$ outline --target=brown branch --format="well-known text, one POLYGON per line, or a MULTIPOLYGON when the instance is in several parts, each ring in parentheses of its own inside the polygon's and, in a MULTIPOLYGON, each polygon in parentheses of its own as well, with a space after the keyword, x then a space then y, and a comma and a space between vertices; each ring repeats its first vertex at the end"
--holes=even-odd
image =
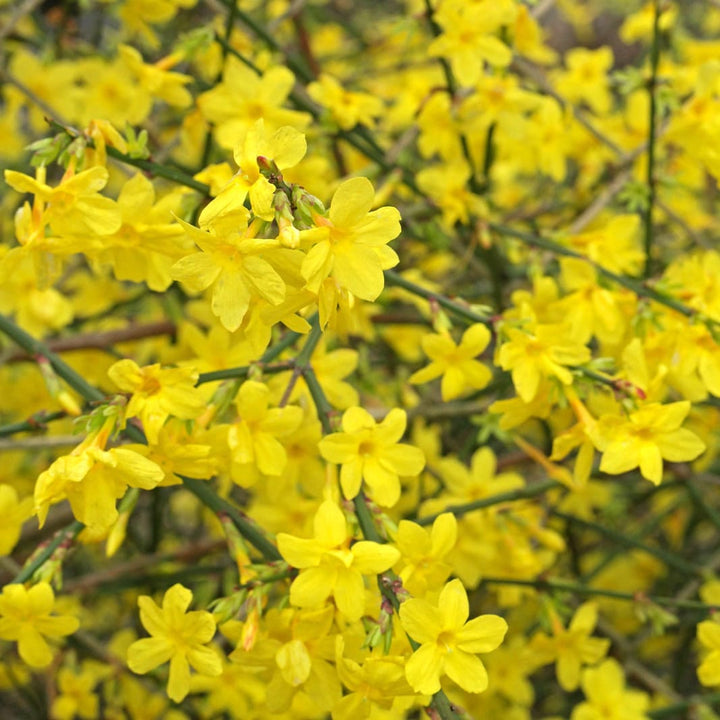
MULTIPOLYGON (((47 340, 45 343, 52 352, 61 352, 86 349, 104 349, 118 343, 165 335, 173 335, 176 331, 176 325, 169 321, 160 321, 141 325, 130 325, 124 328, 108 331, 47 340)), ((5 362, 9 363, 13 362, 34 361, 34 357, 23 351, 16 351, 6 357, 5 362)))

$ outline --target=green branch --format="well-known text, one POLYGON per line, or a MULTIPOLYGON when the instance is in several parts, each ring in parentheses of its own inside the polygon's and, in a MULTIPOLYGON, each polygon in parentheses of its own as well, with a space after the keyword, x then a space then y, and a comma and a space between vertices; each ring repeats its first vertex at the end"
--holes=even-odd
POLYGON ((444 510, 416 520, 417 524, 424 526, 431 525, 439 515, 450 512, 457 517, 481 509, 512 501, 531 498, 555 488, 561 487, 560 483, 553 480, 545 480, 519 489, 497 494, 464 504, 447 506, 444 510))
POLYGON ((481 577, 481 583, 532 587, 540 591, 556 591, 608 598, 639 603, 651 603, 655 605, 695 611, 699 610, 711 614, 720 610, 720 606, 692 600, 687 600, 671 597, 646 595, 642 593, 633 593, 593 587, 580 583, 560 579, 546 578, 540 578, 533 580, 497 577, 481 577))
POLYGON ((598 533, 626 547, 632 547, 643 551, 655 557, 684 575, 696 576, 704 579, 707 573, 701 568, 693 564, 686 559, 661 549, 650 546, 632 537, 598 523, 551 509, 550 513, 554 516, 598 533))
POLYGON ((10 582, 15 583, 23 583, 32 578, 33 575, 46 561, 50 559, 56 550, 65 543, 70 544, 84 528, 84 524, 76 520, 65 527, 57 531, 50 542, 45 545, 41 545, 38 552, 32 555, 29 560, 15 578, 10 582))

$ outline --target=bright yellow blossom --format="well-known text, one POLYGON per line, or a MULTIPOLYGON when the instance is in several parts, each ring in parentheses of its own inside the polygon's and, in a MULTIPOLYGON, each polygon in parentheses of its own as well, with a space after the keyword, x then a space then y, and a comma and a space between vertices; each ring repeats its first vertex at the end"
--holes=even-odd
POLYGON ((507 630, 507 621, 496 615, 483 615, 468 621, 469 609, 467 594, 460 580, 455 579, 445 585, 439 596, 437 606, 421 599, 409 599, 401 605, 399 613, 402 627, 420 646, 408 661, 406 667, 406 678, 415 691, 424 694, 432 694, 441 690, 440 677, 445 673, 466 692, 477 693, 482 692, 487 688, 488 680, 486 669, 476 654, 490 652, 501 644, 507 630))
POLYGON ((195 386, 198 373, 191 369, 181 368, 162 368, 159 363, 140 368, 132 359, 122 359, 108 369, 108 377, 123 391, 132 394, 126 409, 126 417, 139 417, 143 424, 143 428, 150 443, 157 443, 160 431, 166 420, 171 416, 181 419, 194 419, 205 409, 205 400, 203 395, 195 386))
POLYGON ((509 64, 512 56, 511 50, 493 34, 502 26, 514 22, 516 9, 513 3, 484 0, 470 4, 456 0, 445 0, 435 14, 435 19, 442 29, 442 33, 430 44, 428 51, 431 55, 443 57, 450 62, 453 72, 459 83, 472 86, 481 76, 484 60, 495 66, 505 66, 509 64))
POLYGON ((148 596, 140 596, 138 600, 141 622, 152 637, 136 641, 128 648, 127 655, 128 666, 133 672, 144 674, 169 661, 170 667, 167 689, 168 696, 176 702, 181 702, 190 690, 190 666, 203 675, 217 676, 223 671, 219 654, 207 645, 213 638, 216 628, 216 621, 211 613, 204 611, 186 612, 192 600, 192 592, 178 583, 165 592, 161 608, 148 596))
POLYGON ((31 193, 44 203, 44 222, 50 224, 54 234, 60 236, 69 236, 86 235, 91 238, 96 235, 108 235, 118 230, 122 221, 120 209, 111 199, 102 196, 98 192, 107 184, 108 172, 104 167, 97 166, 76 174, 68 169, 58 186, 52 187, 42 181, 12 170, 5 170, 5 181, 18 192, 31 193))
POLYGON ((530 333, 512 327, 507 330, 508 340, 500 346, 497 357, 499 365, 506 370, 511 370, 513 382, 519 396, 525 403, 529 403, 535 398, 543 378, 555 377, 564 385, 572 384, 572 374, 567 366, 579 365, 590 360, 591 354, 589 348, 569 336, 569 328, 561 325, 538 325, 530 333))
POLYGON ((373 500, 382 506, 391 507, 396 503, 400 495, 400 485, 399 476, 415 476, 421 472, 425 464, 424 455, 420 449, 399 442, 406 430, 406 411, 396 408, 390 411, 379 425, 366 410, 360 407, 351 407, 343 415, 342 424, 343 431, 326 436, 319 444, 320 453, 327 461, 341 465, 340 480, 344 496, 350 500, 359 493, 364 480, 373 500))
POLYGON ((587 700, 574 707, 570 720, 647 720, 650 701, 648 694, 640 691, 626 688, 624 672, 620 664, 615 659, 607 659, 597 667, 584 670, 581 684, 587 700))
POLYGON ((448 334, 430 334, 423 336, 421 342, 424 352, 432 361, 429 365, 413 373, 408 380, 412 383, 425 383, 441 375, 441 393, 443 401, 453 400, 469 390, 478 390, 484 388, 492 378, 492 374, 488 367, 476 359, 486 348, 491 338, 490 331, 483 325, 478 323, 473 325, 465 331, 461 340, 457 345, 448 334))
POLYGON ((556 673, 559 684, 565 691, 573 691, 580 685, 582 665, 597 663, 605 656, 610 645, 610 641, 603 638, 590 637, 598 620, 597 604, 588 602, 580 606, 574 615, 567 629, 563 628, 557 617, 553 615, 553 633, 552 637, 542 633, 535 634, 530 645, 540 658, 544 657, 545 662, 556 662, 556 673))
POLYGON ((263 118, 267 132, 273 132, 282 126, 289 125, 299 129, 304 128, 310 120, 310 114, 282 108, 293 86, 295 78, 290 70, 281 66, 268 67, 261 77, 230 54, 226 61, 222 82, 198 97, 198 105, 204 117, 216 126, 216 136, 220 145, 226 148, 233 148, 259 118, 263 118))
POLYGON ((277 536, 278 549, 286 561, 292 566, 302 570, 290 587, 290 600, 293 605, 305 608, 319 607, 332 595, 339 611, 350 621, 360 620, 364 610, 364 588, 363 575, 376 575, 389 569, 400 558, 400 552, 392 546, 368 541, 359 541, 351 545, 346 521, 342 511, 334 502, 327 500, 321 504, 313 520, 314 535, 313 539, 305 539, 282 533, 277 536))
POLYGON ((272 305, 279 305, 285 299, 286 287, 284 280, 265 256, 279 244, 276 239, 258 239, 254 237, 255 225, 248 226, 249 212, 241 205, 226 214, 208 218, 207 230, 198 228, 185 222, 181 223, 200 251, 181 258, 171 268, 172 277, 186 285, 191 292, 200 292, 212 286, 211 308, 213 313, 227 330, 234 332, 240 327, 251 305, 261 299, 272 305), (232 232, 224 226, 230 220, 237 228, 232 232))
POLYGON ((455 546, 457 539, 457 521, 452 513, 444 513, 437 517, 429 531, 419 525, 408 520, 400 520, 395 542, 402 555, 403 566, 399 573, 403 586, 414 596, 423 597, 428 589, 433 589, 443 583, 451 573, 452 567, 447 560, 447 556, 455 546))
POLYGON ((706 445, 695 433, 681 426, 690 410, 690 401, 681 401, 664 405, 657 403, 648 403, 625 418, 615 415, 603 415, 592 431, 592 439, 597 449, 603 453, 599 469, 610 474, 622 474, 639 466, 642 476, 656 484, 662 482, 663 460, 674 462, 692 461, 705 451, 706 445))
POLYGON ((86 525, 86 532, 95 539, 104 537, 118 518, 115 502, 122 497, 129 486, 150 489, 155 487, 163 480, 164 472, 158 465, 135 452, 121 447, 104 450, 114 420, 109 420, 101 430, 90 434, 68 455, 60 457, 46 470, 41 473, 36 482, 34 497, 40 525, 44 524, 50 506, 67 498, 76 518, 86 525))
POLYGON ((244 466, 254 465, 262 474, 276 476, 283 474, 287 463, 287 453, 278 438, 286 436, 298 429, 303 419, 303 410, 296 406, 287 406, 280 408, 269 408, 270 390, 265 384, 255 381, 246 381, 241 387, 236 398, 236 405, 239 415, 238 421, 232 424, 229 431, 228 441, 232 455, 233 467, 232 473, 235 481, 242 485, 250 484, 244 476, 244 466))
POLYGON ((230 181, 206 207, 200 217, 200 225, 207 218, 243 204, 245 197, 249 196, 253 213, 258 217, 270 221, 274 219, 273 197, 277 188, 260 172, 259 161, 272 161, 280 171, 293 167, 302 159, 305 154, 307 147, 304 135, 293 127, 285 126, 277 129, 271 137, 266 133, 263 121, 261 117, 254 125, 249 128, 242 142, 238 143, 233 152, 235 162, 240 168, 230 181))
POLYGON ((23 661, 33 668, 44 668, 52 662, 53 652, 44 637, 55 639, 74 633, 80 627, 77 618, 67 615, 52 615, 55 599, 52 587, 46 582, 41 582, 29 588, 21 584, 9 584, 4 587, 0 600, 0 639, 16 641, 18 645, 18 651, 23 661))
POLYGON ((382 207, 370 213, 374 197, 374 190, 368 178, 358 177, 343 182, 333 196, 327 218, 315 215, 317 227, 301 232, 302 242, 312 241, 312 246, 303 261, 301 271, 310 292, 319 293, 323 282, 330 275, 338 286, 347 290, 359 298, 371 301, 376 299, 384 287, 383 270, 394 267, 398 262, 398 255, 386 244, 400 233, 400 214, 394 207, 382 207))
POLYGON ((309 84, 307 89, 310 96, 319 103, 330 110, 333 118, 342 129, 350 130, 359 123, 372 127, 374 123, 374 118, 380 115, 383 110, 383 103, 379 97, 363 92, 352 92, 347 90, 333 77, 324 73, 316 81, 309 84))

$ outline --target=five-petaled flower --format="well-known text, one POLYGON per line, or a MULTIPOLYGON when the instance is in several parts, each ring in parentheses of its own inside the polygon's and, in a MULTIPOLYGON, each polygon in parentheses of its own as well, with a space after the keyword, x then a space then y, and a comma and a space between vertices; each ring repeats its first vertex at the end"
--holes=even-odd
POLYGON ((168 695, 174 702, 181 702, 190 690, 190 666, 203 675, 218 676, 222 671, 222 664, 219 654, 207 645, 215 635, 216 621, 212 614, 205 611, 186 612, 192 600, 192 592, 180 584, 176 584, 166 591, 161 608, 148 596, 141 596, 138 600, 141 622, 152 637, 138 640, 128 647, 127 658, 128 666, 133 672, 144 674, 169 661, 170 666, 167 690, 168 695))
POLYGON ((364 589, 363 574, 375 575, 387 571, 400 557, 400 552, 392 546, 369 541, 360 541, 350 545, 351 538, 343 512, 334 502, 327 500, 321 504, 314 518, 314 539, 305 539, 282 533, 277 536, 278 549, 287 562, 301 571, 290 587, 290 602, 299 607, 319 607, 332 595, 339 610, 350 621, 360 620, 364 609, 364 589))
POLYGON ((440 677, 445 674, 467 692, 480 693, 487 689, 488 679, 486 669, 475 653, 487 653, 497 648, 503 640, 507 630, 507 622, 497 615, 483 615, 468 621, 469 609, 467 594, 460 580, 456 579, 446 584, 440 594, 437 605, 421 599, 409 599, 401 605, 399 613, 402 626, 409 636, 420 645, 406 664, 406 677, 411 687, 418 693, 433 694, 441 690, 440 677))
POLYGON ((341 465, 340 480, 345 499, 353 499, 360 491, 361 485, 364 480, 374 501, 382 506, 391 507, 398 501, 400 494, 399 476, 415 476, 421 472, 425 464, 424 454, 420 449, 398 442, 404 434, 407 420, 405 411, 397 408, 390 411, 382 422, 377 424, 368 411, 360 407, 352 407, 345 412, 342 419, 343 431, 326 436, 319 444, 320 453, 327 461, 341 465))
POLYGON ((631 413, 628 418, 612 415, 602 416, 591 433, 594 444, 603 454, 599 469, 610 474, 621 474, 639 466, 642 476, 656 484, 661 483, 663 470, 663 459, 673 462, 692 461, 705 451, 705 444, 695 433, 681 426, 690 410, 690 401, 680 401, 665 405, 650 403, 631 413))
POLYGON ((5 586, 0 597, 0 639, 17 641, 19 654, 23 661, 33 668, 44 668, 50 664, 54 654, 44 637, 59 638, 74 633, 80 624, 76 617, 68 615, 51 615, 56 600, 51 586, 45 581, 28 588, 21 584, 10 584, 5 586))

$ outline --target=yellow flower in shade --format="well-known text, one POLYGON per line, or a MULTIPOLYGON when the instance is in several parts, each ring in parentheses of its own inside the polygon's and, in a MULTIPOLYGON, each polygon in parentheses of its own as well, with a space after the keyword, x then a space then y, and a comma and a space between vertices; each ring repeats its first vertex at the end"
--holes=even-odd
POLYGON ((20 584, 10 584, 5 586, 0 597, 0 639, 17 641, 19 655, 26 664, 37 669, 48 666, 52 661, 53 653, 45 638, 49 637, 54 639, 69 635, 76 631, 79 626, 77 618, 67 615, 52 615, 55 599, 51 586, 45 581, 28 588, 20 584))
POLYGON ((582 665, 596 664, 605 656, 610 645, 610 641, 604 638, 590 637, 598 620, 597 604, 589 602, 581 605, 575 613, 567 629, 562 626, 558 618, 553 615, 553 633, 552 637, 540 632, 532 638, 531 648, 544 663, 555 662, 557 679, 561 687, 568 692, 576 690, 580 683, 582 665))
POLYGON ((201 94, 197 102, 202 115, 214 125, 217 142, 224 148, 233 148, 259 117, 263 118, 267 131, 272 133, 281 126, 290 125, 300 129, 306 126, 312 118, 308 113, 291 110, 281 107, 292 90, 295 79, 291 71, 282 66, 272 66, 266 69, 261 77, 233 56, 229 56, 226 60, 222 83, 201 94))
MULTIPOLYGON (((99 695, 94 689, 100 680, 97 671, 87 661, 76 671, 68 667, 61 667, 57 673, 57 695, 52 702, 51 717, 55 720, 73 720, 78 717, 84 720, 92 720, 99 717, 99 695)), ((108 675, 111 671, 108 667, 108 675)))
POLYGON ((682 401, 664 405, 657 403, 648 403, 625 418, 613 415, 602 416, 590 433, 595 447, 603 453, 599 470, 611 474, 621 474, 639 466, 642 476, 656 484, 661 483, 663 470, 663 459, 673 462, 692 461, 706 450, 705 443, 690 430, 680 427, 691 409, 690 401, 682 401))
POLYGON ((120 208, 110 199, 98 194, 108 181, 108 171, 103 167, 97 166, 76 174, 70 169, 66 172, 58 186, 53 188, 42 181, 12 170, 5 170, 5 180, 15 190, 22 193, 31 193, 45 204, 43 218, 45 222, 50 224, 54 235, 74 237, 79 236, 108 235, 118 230, 122 222, 120 208))
POLYGON ((365 597, 363 575, 375 575, 387 571, 400 557, 399 551, 389 545, 366 541, 360 541, 350 545, 351 539, 343 513, 336 504, 329 500, 322 503, 314 518, 314 538, 305 539, 282 533, 277 536, 278 549, 285 560, 293 567, 300 568, 301 572, 290 587, 290 600, 292 604, 303 608, 319 607, 332 595, 338 609, 350 621, 359 620, 363 614, 365 597))
POLYGON ((108 371, 109 378, 123 391, 132 394, 126 410, 126 417, 136 416, 141 419, 145 433, 150 443, 157 443, 160 430, 168 417, 173 416, 180 419, 195 419, 205 408, 206 404, 204 396, 195 386, 198 375, 193 369, 183 368, 163 368, 158 364, 140 367, 131 359, 123 359, 111 366, 108 371))
POLYGON ((503 26, 513 22, 517 11, 514 3, 481 0, 480 3, 468 4, 464 2, 443 2, 434 15, 434 19, 442 29, 442 33, 429 45, 428 51, 431 56, 446 58, 450 64, 454 75, 461 85, 474 85, 480 78, 483 73, 484 61, 496 66, 507 66, 513 57, 509 47, 493 35, 503 26))
POLYGON ((482 363, 475 359, 487 346, 491 338, 490 331, 483 324, 475 324, 466 330, 458 346, 448 334, 427 334, 421 340, 423 350, 432 362, 427 366, 410 375, 409 382, 416 384, 428 382, 442 375, 441 395, 444 402, 458 397, 468 390, 478 390, 484 388, 492 377, 491 371, 482 363))
POLYGON ((319 444, 320 453, 327 461, 341 465, 340 482, 345 498, 352 499, 359 493, 364 479, 373 500, 382 506, 391 507, 398 501, 400 494, 399 476, 415 476, 421 472, 425 464, 424 454, 419 448, 399 443, 406 429, 406 412, 400 409, 392 409, 379 425, 366 410, 360 407, 351 407, 343 415, 342 424, 343 431, 326 436, 319 444))
POLYGON ((379 97, 363 92, 352 92, 344 89, 340 83, 333 77, 323 73, 316 82, 308 84, 308 94, 319 103, 330 110, 333 118, 342 129, 349 130, 360 122, 372 128, 375 118, 383 112, 383 104, 379 97))
POLYGON ((314 217, 317 227, 301 232, 302 242, 312 241, 313 245, 302 262, 301 273, 310 292, 319 293, 324 280, 329 276, 333 278, 338 286, 364 300, 373 301, 378 297, 384 286, 383 270, 394 267, 399 261, 397 254, 386 244, 400 233, 400 215, 397 209, 390 207, 382 207, 370 213, 374 199, 374 190, 370 181, 362 176, 343 182, 334 194, 327 218, 318 215, 314 217))
POLYGON ((6 484, 0 484, 0 516, 2 520, 0 527, 0 556, 11 553, 20 536, 23 523, 33 514, 33 501, 30 497, 19 500, 17 492, 13 486, 6 484))
POLYGON ((399 574, 405 588, 414 596, 423 596, 428 589, 432 589, 445 582, 452 570, 451 565, 445 561, 457 542, 457 521, 452 513, 444 513, 436 518, 430 531, 417 524, 407 520, 400 520, 395 541, 402 555, 403 566, 399 574))
POLYGON ((350 658, 343 657, 344 647, 343 637, 339 635, 336 638, 336 663, 337 675, 349 692, 336 703, 332 711, 332 720, 361 720, 370 716, 376 708, 390 710, 396 697, 412 696, 413 692, 405 679, 404 658, 396 655, 372 655, 364 658, 362 665, 350 658))
POLYGON ((720 685, 720 624, 712 620, 708 620, 698 624, 697 629, 697 637, 700 644, 706 652, 704 657, 697 670, 698 678, 700 682, 703 686, 715 686, 720 685))
POLYGON ((497 615, 483 615, 468 621, 469 609, 467 594, 460 580, 455 579, 445 585, 439 596, 437 606, 423 599, 409 599, 401 605, 399 613, 401 624, 410 637, 420 645, 408 661, 406 667, 406 678, 411 687, 418 693, 433 694, 441 690, 440 677, 445 673, 466 692, 477 693, 482 692, 487 688, 488 680, 486 669, 476 654, 491 652, 501 644, 507 631, 507 622, 497 615))
POLYGON ((233 478, 241 485, 248 484, 241 481, 243 466, 252 465, 260 472, 266 475, 278 476, 282 474, 287 464, 287 452, 278 438, 289 435, 299 428, 303 419, 303 410, 296 406, 286 406, 282 408, 269 408, 270 390, 265 384, 255 381, 246 381, 241 387, 236 398, 239 420, 231 426, 228 435, 228 442, 232 455, 233 465, 241 466, 232 470, 233 478))
POLYGON ((574 707, 570 720, 647 720, 650 700, 646 693, 636 690, 626 689, 624 671, 615 659, 608 659, 595 668, 588 668, 583 673, 581 684, 587 700, 574 707))
POLYGON ((174 702, 181 702, 190 690, 190 665, 202 675, 217 676, 223 671, 219 654, 207 645, 215 634, 216 622, 212 614, 205 611, 186 612, 192 600, 192 592, 178 583, 166 591, 161 608, 148 596, 141 596, 138 600, 141 622, 152 637, 139 640, 130 645, 127 652, 128 667, 135 673, 144 674, 169 661, 170 666, 167 690, 168 695, 174 702))
POLYGON ((508 340, 502 344, 498 352, 498 364, 505 370, 510 370, 517 393, 525 403, 530 403, 535 397, 543 378, 555 377, 564 385, 572 385, 572 375, 567 366, 579 365, 590 360, 591 354, 589 348, 568 336, 569 328, 559 324, 537 325, 532 333, 513 328, 507 330, 508 340))
POLYGON ((50 506, 65 499, 69 500, 74 516, 86 525, 86 537, 94 539, 104 538, 118 518, 115 502, 125 494, 128 486, 149 489, 156 487, 163 480, 164 472, 156 463, 131 450, 122 447, 112 448, 108 451, 104 449, 114 423, 113 417, 98 431, 90 434, 68 455, 60 457, 38 477, 34 491, 35 506, 41 527, 45 521, 50 506))

